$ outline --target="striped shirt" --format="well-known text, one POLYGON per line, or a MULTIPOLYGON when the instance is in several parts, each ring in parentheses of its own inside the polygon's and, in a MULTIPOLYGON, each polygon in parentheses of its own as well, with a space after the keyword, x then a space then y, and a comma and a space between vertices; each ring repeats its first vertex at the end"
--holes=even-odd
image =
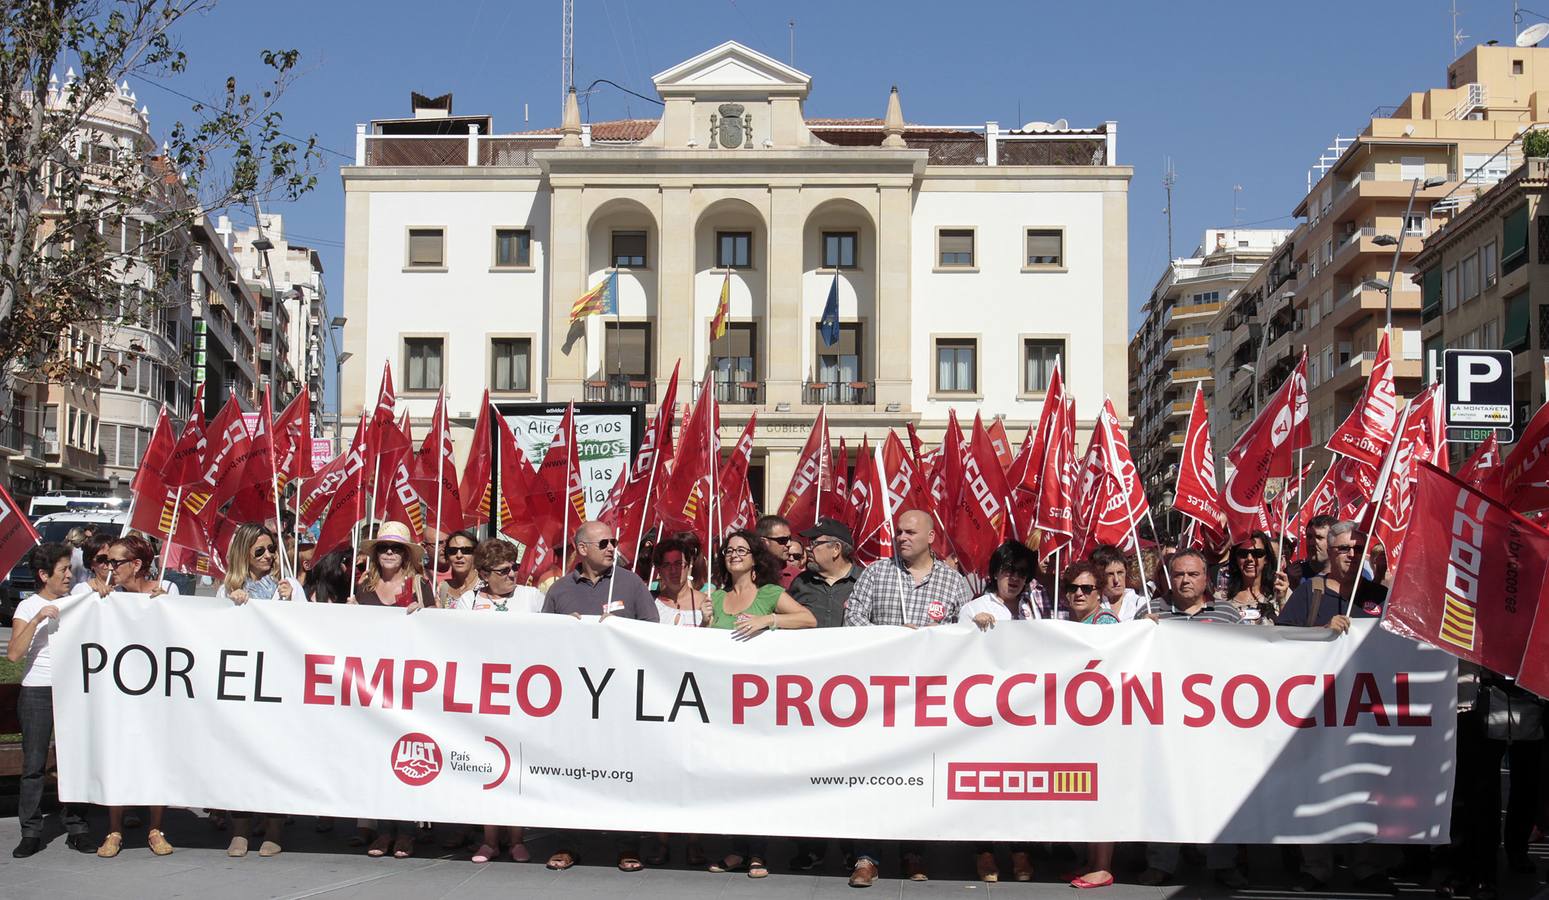
POLYGON ((857 581, 846 607, 844 624, 848 626, 881 625, 925 626, 956 622, 961 607, 972 598, 964 576, 938 560, 933 560, 932 569, 924 579, 916 583, 913 575, 901 561, 890 558, 881 560, 866 568, 857 581))
POLYGON ((1135 618, 1142 618, 1149 614, 1156 615, 1159 619, 1230 624, 1242 624, 1241 610, 1230 602, 1219 603, 1209 600, 1193 614, 1186 614, 1178 610, 1164 597, 1152 597, 1148 608, 1137 614, 1135 618))

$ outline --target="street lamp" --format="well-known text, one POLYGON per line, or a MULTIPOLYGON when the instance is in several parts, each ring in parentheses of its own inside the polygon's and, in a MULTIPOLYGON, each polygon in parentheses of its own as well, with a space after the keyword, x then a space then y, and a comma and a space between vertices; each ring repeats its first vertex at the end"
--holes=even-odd
POLYGON ((345 362, 354 355, 348 351, 336 352, 335 405, 335 452, 339 452, 342 435, 342 368, 345 362))
POLYGON ((1377 289, 1382 290, 1385 296, 1385 329, 1391 333, 1392 299, 1392 286, 1395 282, 1402 245, 1402 237, 1407 230, 1417 191, 1423 187, 1427 189, 1438 187, 1448 183, 1444 176, 1432 176, 1427 178, 1414 178, 1403 218, 1401 222, 1398 236, 1386 234, 1376 235, 1373 239, 1373 243, 1378 246, 1392 246, 1394 250, 1389 276, 1385 283, 1377 279, 1372 279, 1365 283, 1377 289), (1374 286, 1382 283, 1382 287, 1374 286))

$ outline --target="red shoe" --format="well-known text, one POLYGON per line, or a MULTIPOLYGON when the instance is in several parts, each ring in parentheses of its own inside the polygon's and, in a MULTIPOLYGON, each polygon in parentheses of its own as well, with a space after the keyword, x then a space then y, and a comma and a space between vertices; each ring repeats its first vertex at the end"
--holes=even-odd
POLYGON ((1069 882, 1072 887, 1078 889, 1093 889, 1111 886, 1114 882, 1113 876, 1109 875, 1105 879, 1099 880, 1088 880, 1085 876, 1077 877, 1069 882))

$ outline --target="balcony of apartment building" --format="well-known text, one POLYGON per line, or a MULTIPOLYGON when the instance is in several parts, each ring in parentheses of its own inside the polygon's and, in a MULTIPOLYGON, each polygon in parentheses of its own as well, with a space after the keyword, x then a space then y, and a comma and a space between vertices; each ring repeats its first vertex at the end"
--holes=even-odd
POLYGON ((1175 335, 1168 338, 1163 344, 1161 356, 1169 360, 1176 360, 1188 355, 1196 355, 1209 350, 1210 338, 1206 335, 1175 335))
POLYGON ((1169 388, 1186 389, 1192 392, 1195 385, 1213 381, 1215 375, 1207 362, 1196 359, 1191 361, 1180 361, 1179 366, 1168 373, 1167 383, 1169 388))
MULTIPOLYGON (((1349 278, 1352 270, 1375 258, 1391 260, 1393 247, 1390 236, 1385 240, 1379 240, 1379 236, 1391 235, 1370 225, 1357 228, 1352 224, 1337 231, 1336 244, 1332 260, 1326 268, 1327 274, 1336 279, 1349 278)), ((1424 243, 1424 230, 1423 219, 1417 213, 1404 233, 1401 254, 1411 256, 1421 251, 1424 243)))
POLYGON ((1162 325, 1164 329, 1176 323, 1196 322, 1202 323, 1207 321, 1222 309, 1222 303, 1218 300, 1208 302, 1193 302, 1181 301, 1169 307, 1162 319, 1162 325))
MULTIPOLYGON (((1321 386, 1325 391, 1331 391, 1337 396, 1350 392, 1358 392, 1364 389, 1375 361, 1376 350, 1368 350, 1357 353, 1349 353, 1349 344, 1342 344, 1337 348, 1336 365, 1333 373, 1325 377, 1321 386)), ((1419 358, 1408 359, 1400 346, 1393 346, 1392 351, 1392 375, 1395 381, 1407 379, 1418 380, 1422 373, 1422 364, 1419 358)))
MULTIPOLYGON (((1322 320, 1335 330, 1343 330, 1358 326, 1374 315, 1385 315, 1387 304, 1386 294, 1367 280, 1351 284, 1341 284, 1335 286, 1333 311, 1323 315, 1322 320)), ((1405 285, 1404 279, 1400 278, 1398 288, 1393 295, 1393 309, 1395 313, 1418 313, 1421 309, 1421 293, 1418 288, 1402 290, 1405 285)))

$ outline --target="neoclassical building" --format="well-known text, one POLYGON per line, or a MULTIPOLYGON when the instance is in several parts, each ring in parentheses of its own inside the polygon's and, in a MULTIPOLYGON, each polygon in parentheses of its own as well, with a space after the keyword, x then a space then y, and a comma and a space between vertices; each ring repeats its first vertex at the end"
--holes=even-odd
POLYGON ((355 164, 341 169, 346 196, 343 422, 355 422, 389 359, 416 423, 428 420, 437 391, 444 385, 464 442, 484 388, 497 400, 630 400, 654 404, 681 359, 680 402, 713 365, 727 448, 756 410, 759 438, 754 478, 769 506, 777 503, 814 416, 826 405, 834 439, 879 435, 913 421, 927 442, 939 439, 951 408, 963 419, 1001 417, 1015 441, 1037 416, 1052 365, 1061 359, 1085 431, 1108 395, 1123 415, 1127 404, 1127 191, 1132 169, 1116 164, 1116 123, 1087 128, 1037 122, 1018 127, 907 124, 897 91, 878 99, 884 118, 807 119, 803 112, 812 77, 731 41, 655 75, 661 118, 583 123, 572 94, 560 129, 494 135, 490 116, 453 114, 451 97, 414 97, 413 116, 358 125, 355 164), (619 313, 571 325, 571 301, 616 270, 619 313), (708 329, 722 290, 730 284, 730 331, 712 344, 708 329), (830 291, 838 292, 838 340, 824 342, 818 327, 830 291))

